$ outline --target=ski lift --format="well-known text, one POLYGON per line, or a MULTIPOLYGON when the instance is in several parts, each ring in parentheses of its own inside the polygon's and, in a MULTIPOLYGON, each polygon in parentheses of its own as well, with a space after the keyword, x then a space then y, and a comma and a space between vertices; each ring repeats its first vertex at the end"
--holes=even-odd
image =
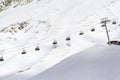
POLYGON ((107 25, 103 24, 102 23, 101 27, 105 27, 107 25))
POLYGON ((103 19, 100 23, 104 23, 103 19))
POLYGON ((57 44, 57 41, 55 39, 52 44, 55 45, 57 44))
POLYGON ((4 61, 3 55, 1 56, 0 57, 0 61, 4 61))
POLYGON ((95 31, 95 28, 93 28, 92 27, 91 32, 95 31))
POLYGON ((81 30, 79 34, 79 35, 83 35, 84 34, 81 30))
POLYGON ((118 23, 115 21, 112 22, 113 26, 114 25, 118 23))
POLYGON ((27 53, 26 50, 23 50, 21 54, 26 54, 27 53))
POLYGON ((52 43, 54 48, 58 47, 57 46, 57 41, 55 40, 54 39, 53 43, 52 43))
POLYGON ((67 37, 66 38, 66 42, 67 40, 66 44, 67 46, 71 46, 71 44, 70 39, 71 41, 70 36, 69 36, 67 37))
POLYGON ((66 41, 70 41, 71 40, 69 36, 66 38, 66 41))
POLYGON ((39 51, 40 49, 38 45, 35 49, 35 51, 39 51))

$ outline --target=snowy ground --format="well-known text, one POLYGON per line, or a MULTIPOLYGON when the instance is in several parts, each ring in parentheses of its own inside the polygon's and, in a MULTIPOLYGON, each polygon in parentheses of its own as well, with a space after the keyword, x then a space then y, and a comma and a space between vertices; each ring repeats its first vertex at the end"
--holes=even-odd
MULTIPOLYGON (((100 22, 102 21, 99 19, 106 17, 110 19, 111 20, 108 24, 107 23, 111 41, 112 40, 120 40, 120 31, 119 14, 119 10, 118 5, 119 7, 120 1, 118 0, 98 0, 96 3, 96 0, 46 0, 42 0, 38 2, 35 2, 38 0, 32 0, 34 1, 29 4, 25 5, 14 8, 11 7, 4 11, 0 13, 0 50, 0 54, 3 54, 4 60, 4 62, 0 62, 0 80, 26 80, 39 74, 50 68, 56 64, 57 64, 63 60, 79 52, 96 45, 99 46, 105 46, 107 41, 105 30, 105 28, 101 26, 100 22), (53 47, 52 43, 55 38, 58 42, 57 48, 53 47), (27 52, 27 54, 22 55, 21 53, 24 48, 27 52), (36 45, 40 47, 40 51, 35 51, 35 50, 36 45), (69 35, 71 39, 68 43, 65 39, 66 39, 69 35), (114 25, 113 25, 111 21, 115 21, 118 23, 114 25), (81 30, 85 34, 83 35, 79 35, 79 34, 81 30), (93 28, 95 28, 94 32, 89 31, 93 28), (70 46, 67 45, 70 44, 70 46)), ((100 50, 106 49, 106 47, 102 47, 100 50)))
POLYGON ((84 51, 78 53, 66 59, 60 63, 49 69, 44 72, 37 75, 30 79, 28 80, 81 80, 79 79, 84 80, 119 80, 120 78, 120 68, 119 70, 120 64, 119 65, 120 57, 120 53, 119 55, 120 46, 95 46, 93 47, 88 49, 84 51))

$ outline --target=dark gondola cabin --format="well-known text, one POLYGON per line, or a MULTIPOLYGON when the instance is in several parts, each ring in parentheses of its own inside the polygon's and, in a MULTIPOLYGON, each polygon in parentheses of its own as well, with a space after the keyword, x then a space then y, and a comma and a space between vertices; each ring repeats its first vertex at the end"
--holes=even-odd
POLYGON ((58 44, 56 40, 54 40, 52 44, 53 44, 53 48, 57 48, 58 45, 56 44, 58 44))
POLYGON ((85 33, 81 32, 80 31, 79 35, 83 35, 85 33))
POLYGON ((23 50, 21 54, 26 54, 27 53, 26 50, 23 50))
POLYGON ((3 56, 1 56, 0 59, 0 61, 4 61, 3 56))
POLYGON ((40 49, 38 45, 35 49, 35 51, 39 51, 40 49))
POLYGON ((102 23, 101 27, 105 27, 107 25, 103 24, 102 23))
POLYGON ((66 41, 70 41, 71 40, 69 36, 68 38, 67 36, 66 41))
POLYGON ((114 25, 118 23, 115 21, 113 21, 112 24, 114 24, 114 25))
POLYGON ((55 39, 52 44, 55 45, 57 44, 57 41, 55 39))
POLYGON ((93 28, 92 27, 91 32, 94 32, 95 30, 95 28, 93 28))

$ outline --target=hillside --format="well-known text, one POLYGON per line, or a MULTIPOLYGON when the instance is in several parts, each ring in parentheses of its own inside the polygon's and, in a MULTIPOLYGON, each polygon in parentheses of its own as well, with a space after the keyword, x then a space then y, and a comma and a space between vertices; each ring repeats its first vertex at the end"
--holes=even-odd
POLYGON ((95 46, 93 47, 88 49, 84 51, 77 53, 77 54, 70 57, 66 59, 60 63, 49 69, 44 72, 37 75, 30 79, 28 80, 62 80, 60 79, 65 80, 81 80, 79 79, 86 80, 92 80, 90 79, 97 80, 95 79, 100 80, 119 80, 120 78, 119 72, 120 74, 119 66, 120 68, 119 62, 119 58, 120 56, 119 51, 120 47, 116 46, 95 46))
POLYGON ((39 74, 59 63, 70 56, 71 56, 84 50, 84 51, 93 46, 106 46, 108 41, 107 40, 106 32, 105 29, 100 22, 101 22, 103 18, 107 18, 109 21, 107 24, 108 31, 110 36, 110 40, 120 40, 120 20, 119 22, 120 15, 119 17, 120 10, 119 12, 120 1, 118 0, 64 0, 1 0, 0 3, 0 10, 1 8, 0 15, 0 57, 2 56, 4 59, 4 61, 0 61, 0 80, 26 80, 39 74), (22 54, 23 50, 27 54, 22 54), (40 49, 37 52, 36 47, 40 49), (66 38, 71 38, 67 40, 66 38), (57 43, 53 42, 57 41, 57 43))

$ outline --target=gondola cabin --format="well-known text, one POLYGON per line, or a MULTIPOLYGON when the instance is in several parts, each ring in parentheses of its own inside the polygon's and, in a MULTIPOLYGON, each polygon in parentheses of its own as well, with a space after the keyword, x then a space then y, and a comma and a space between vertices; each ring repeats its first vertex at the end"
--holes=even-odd
POLYGON ((80 31, 79 35, 83 35, 85 33, 81 32, 80 31))
POLYGON ((114 25, 118 23, 115 21, 112 22, 113 26, 114 25))
POLYGON ((56 44, 58 44, 56 40, 54 40, 52 44, 53 44, 53 48, 57 48, 58 45, 56 44))
POLYGON ((26 54, 27 53, 26 50, 23 50, 21 54, 26 54))
POLYGON ((71 40, 69 36, 68 38, 67 36, 66 41, 70 41, 71 40))
POLYGON ((92 27, 91 32, 94 32, 95 30, 95 28, 93 28, 92 27))
POLYGON ((1 56, 0 59, 0 61, 4 61, 3 56, 1 56))
POLYGON ((52 44, 55 45, 57 44, 57 41, 55 39, 52 44))
POLYGON ((40 49, 38 45, 35 49, 35 51, 39 51, 40 49))
POLYGON ((102 23, 101 27, 105 27, 107 25, 103 24, 102 23))

